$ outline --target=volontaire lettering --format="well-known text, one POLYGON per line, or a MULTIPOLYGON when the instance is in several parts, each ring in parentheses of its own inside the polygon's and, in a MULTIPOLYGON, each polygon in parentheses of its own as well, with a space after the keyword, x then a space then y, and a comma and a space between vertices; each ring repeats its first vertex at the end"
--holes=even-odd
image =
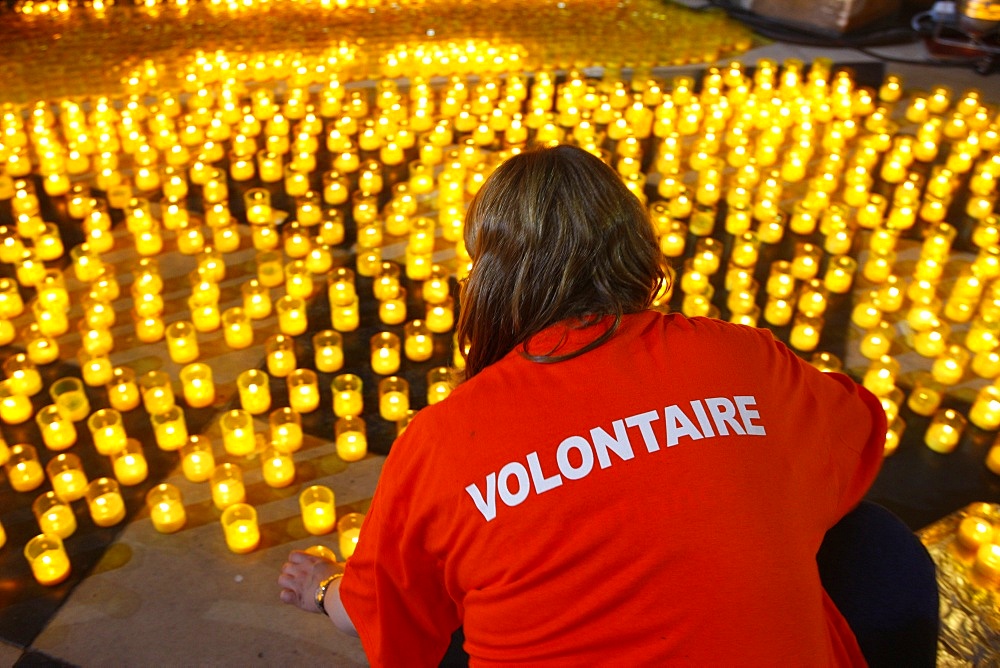
POLYGON ((533 494, 538 495, 562 486, 565 482, 578 480, 591 474, 596 468, 607 469, 617 461, 627 461, 634 458, 637 444, 651 454, 677 445, 684 439, 697 440, 735 435, 763 436, 767 433, 761 424, 754 395, 716 397, 692 400, 687 406, 669 405, 661 411, 653 410, 614 420, 608 429, 599 426, 590 429, 588 435, 572 435, 561 441, 555 451, 555 461, 542 462, 537 451, 527 453, 522 460, 512 461, 486 476, 483 486, 473 483, 464 488, 487 523, 496 518, 499 504, 512 508, 524 502, 533 494))

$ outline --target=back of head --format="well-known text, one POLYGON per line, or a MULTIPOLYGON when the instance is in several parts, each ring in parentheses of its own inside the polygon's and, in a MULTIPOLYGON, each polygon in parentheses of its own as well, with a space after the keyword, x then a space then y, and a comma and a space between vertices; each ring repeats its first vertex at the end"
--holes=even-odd
POLYGON ((458 325, 459 339, 467 347, 466 378, 474 375, 546 327, 571 318, 589 320, 612 314, 617 322, 623 314, 647 309, 664 277, 660 253, 645 207, 626 187, 616 172, 595 156, 579 148, 563 145, 526 151, 503 162, 480 189, 467 211, 465 227, 466 245, 474 261, 462 294, 462 309, 458 325))

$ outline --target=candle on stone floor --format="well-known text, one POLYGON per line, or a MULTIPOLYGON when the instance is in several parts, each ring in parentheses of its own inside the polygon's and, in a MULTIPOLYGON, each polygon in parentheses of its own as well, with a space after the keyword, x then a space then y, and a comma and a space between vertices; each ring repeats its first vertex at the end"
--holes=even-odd
POLYGON ((303 434, 300 414, 291 407, 282 407, 272 412, 269 417, 270 437, 270 443, 278 451, 284 453, 292 453, 301 448, 303 440, 303 434))
POLYGON ((273 305, 268 288, 260 283, 259 279, 252 279, 241 285, 241 290, 243 301, 243 309, 252 320, 259 320, 267 317, 271 314, 273 305))
POLYGON ((85 496, 91 518, 96 526, 107 527, 120 523, 124 519, 126 512, 125 504, 117 480, 105 477, 101 477, 89 482, 85 496))
POLYGON ((257 415, 267 412, 271 405, 271 398, 268 373, 258 369, 249 369, 240 373, 237 378, 237 386, 242 409, 253 415, 257 415))
POLYGON ((138 440, 129 438, 122 449, 112 454, 111 459, 115 477, 121 485, 134 486, 144 481, 148 475, 148 463, 143 452, 142 445, 138 440))
POLYGON ((895 335, 895 330, 890 322, 882 320, 873 327, 867 330, 859 343, 859 349, 862 355, 869 359, 875 359, 881 356, 888 354, 892 346, 895 335))
POLYGON ((863 376, 863 385, 877 396, 887 396, 895 387, 895 382, 900 370, 900 364, 896 359, 888 355, 884 354, 872 360, 863 376))
POLYGON ((175 405, 167 411, 149 416, 154 433, 154 437, 159 448, 165 451, 172 451, 179 450, 188 440, 188 432, 184 412, 180 406, 175 405))
POLYGON ((334 413, 339 417, 352 416, 360 416, 363 410, 362 379, 354 374, 339 374, 332 380, 333 406, 334 413))
POLYGON ((273 488, 281 488, 286 487, 294 481, 295 475, 295 463, 290 453, 282 452, 273 446, 265 449, 261 456, 262 477, 267 485, 273 488))
POLYGON ((242 472, 239 467, 231 463, 224 463, 215 467, 210 477, 211 485, 211 493, 214 505, 221 511, 234 504, 244 502, 246 493, 242 472))
POLYGON ((342 336, 339 332, 332 330, 322 330, 314 335, 312 339, 314 351, 314 358, 317 371, 325 373, 336 372, 342 368, 344 360, 342 336))
POLYGON ((345 461, 356 461, 364 458, 367 453, 367 445, 366 426, 364 421, 361 417, 353 416, 345 416, 338 419, 335 425, 335 443, 338 456, 345 461))
POLYGON ((171 323, 166 329, 165 336, 169 355, 172 361, 179 364, 186 364, 192 362, 198 358, 199 354, 198 342, 195 328, 192 322, 182 320, 171 323))
POLYGON ((431 265, 430 276, 421 286, 421 293, 424 300, 427 303, 439 304, 444 302, 450 294, 449 275, 447 269, 437 264, 431 265))
POLYGON ((142 375, 139 380, 139 385, 144 407, 150 415, 167 412, 176 404, 170 376, 165 371, 153 370, 142 375))
POLYGON ((267 189, 261 188, 250 188, 244 195, 247 221, 252 225, 266 225, 272 222, 272 214, 270 193, 267 189))
POLYGON ((84 495, 88 482, 79 457, 73 453, 61 453, 48 462, 45 469, 55 494, 61 499, 68 502, 77 500, 84 495))
POLYGON ((253 342, 253 330, 250 317, 242 307, 231 307, 224 310, 221 315, 224 339, 227 345, 233 349, 241 349, 249 347, 253 342))
POLYGON ((994 543, 982 545, 977 551, 973 569, 975 573, 994 586, 1000 583, 1000 544, 994 543))
POLYGON ((441 401, 449 395, 453 389, 452 372, 448 367, 436 367, 427 372, 427 401, 428 405, 433 405, 441 401))
POLYGON ((275 304, 275 310, 277 311, 279 330, 287 336, 295 336, 305 333, 308 328, 308 321, 306 303, 303 298, 286 294, 278 299, 275 304))
POLYGON ((391 332, 379 332, 370 339, 370 361, 372 369, 375 373, 382 375, 390 375, 398 372, 400 365, 400 344, 399 337, 391 332))
POLYGON ((63 500, 53 491, 49 491, 42 494, 36 498, 32 505, 32 510, 42 533, 58 535, 62 540, 69 537, 76 531, 77 523, 75 514, 69 503, 63 500))
POLYGON ((223 511, 220 521, 222 525, 227 546, 231 551, 237 554, 243 554, 251 552, 259 546, 261 537, 257 519, 257 513, 254 507, 246 503, 238 502, 227 506, 223 511))
POLYGON ((34 537, 25 545, 24 554, 34 577, 39 584, 49 586, 56 585, 64 581, 70 573, 71 565, 61 539, 57 535, 44 533, 34 537))
POLYGON ((155 529, 161 533, 174 533, 180 530, 185 525, 187 517, 180 489, 169 483, 161 483, 151 488, 147 493, 145 498, 151 521, 155 529))
POLYGON ((974 516, 968 516, 963 518, 958 527, 956 534, 957 542, 964 548, 975 551, 979 549, 982 545, 992 543, 996 530, 991 522, 986 518, 974 516))
POLYGON ((108 456, 112 455, 124 448, 128 437, 124 425, 121 414, 113 409, 99 409, 87 418, 87 426, 91 433, 95 449, 100 454, 108 456))
MULTIPOLYGON (((7 357, 3 363, 3 370, 9 382, 11 391, 29 397, 33 396, 40 392, 43 386, 42 378, 35 364, 29 359, 25 353, 16 353, 7 357)), ((60 378, 52 384, 54 386, 65 387, 60 378)), ((78 385, 79 389, 83 393, 83 383, 78 379, 74 379, 78 385)))
POLYGON ((939 320, 929 329, 915 332, 913 338, 913 346, 917 353, 928 358, 935 358, 942 354, 947 347, 949 338, 951 331, 951 326, 947 321, 939 320))
POLYGON ((347 560, 352 556, 356 548, 359 538, 364 518, 362 513, 351 512, 344 515, 337 520, 338 541, 338 545, 340 553, 342 559, 347 560))
POLYGON ((27 444, 16 444, 10 447, 10 456, 4 466, 8 481, 14 490, 20 492, 33 491, 45 481, 45 474, 34 446, 27 444))
POLYGON ((313 294, 314 288, 314 282, 312 273, 308 268, 304 260, 298 259, 286 264, 284 268, 285 277, 284 281, 286 290, 286 295, 292 297, 302 300, 306 300, 313 294))
POLYGON ((14 382, 9 379, 0 381, 0 419, 9 424, 20 424, 30 419, 34 409, 30 398, 14 390, 14 382))
POLYGON ((979 390, 968 414, 968 420, 981 429, 986 430, 996 430, 1000 425, 1000 388, 994 385, 986 385, 979 390))
POLYGON ((188 309, 190 313, 192 323, 199 332, 208 332, 213 331, 219 328, 221 323, 221 316, 218 303, 218 298, 211 295, 200 293, 190 295, 187 301, 188 309))
POLYGON ((427 304, 425 316, 424 320, 428 329, 436 333, 445 333, 451 331, 454 325, 454 299, 448 296, 444 301, 439 304, 427 304))
POLYGON ((223 414, 219 423, 223 438, 223 446, 227 453, 234 456, 247 456, 252 455, 256 447, 256 435, 254 430, 253 417, 248 411, 241 409, 233 409, 223 414))
POLYGON ((299 498, 300 510, 305 528, 311 535, 321 535, 330 533, 334 528, 336 523, 335 496, 333 491, 328 487, 320 485, 312 485, 301 492, 299 498))
POLYGON ((190 435, 187 443, 180 450, 182 470, 185 478, 192 482, 203 482, 209 480, 215 468, 215 461, 211 442, 206 436, 190 435))
POLYGON ((379 407, 381 417, 387 421, 396 422, 404 416, 409 409, 409 383, 404 377, 390 376, 381 380, 378 387, 379 393, 379 407))
POLYGON ((44 444, 50 450, 58 451, 67 449, 76 443, 77 433, 73 422, 62 415, 53 403, 39 409, 35 417, 44 444))
POLYGON ((904 431, 906 427, 905 422, 897 416, 889 425, 887 429, 883 453, 883 456, 888 456, 894 453, 898 448, 904 431))
POLYGON ((182 390, 185 401, 190 407, 197 408, 206 407, 215 402, 216 394, 211 367, 206 363, 189 363, 180 369, 179 376, 182 386, 182 390))
POLYGON ((301 368, 290 373, 287 380, 287 386, 290 406, 299 414, 314 412, 319 406, 320 398, 317 375, 313 370, 301 368))
POLYGON ((925 433, 924 440, 926 445, 936 452, 944 454, 952 452, 958 445, 966 424, 966 417, 953 409, 940 409, 934 413, 931 423, 925 433))
POLYGON ((960 382, 971 356, 969 352, 964 347, 957 344, 951 344, 932 362, 931 374, 937 381, 946 385, 954 385, 960 382))
POLYGON ((809 317, 802 315, 797 315, 794 320, 792 329, 789 335, 789 341, 792 347, 798 350, 807 352, 815 349, 818 344, 823 325, 823 319, 816 317, 809 317))
POLYGON ((355 303, 356 299, 355 279, 353 270, 345 267, 338 267, 330 274, 328 292, 331 305, 336 306, 348 306, 355 303))
POLYGON ((274 377, 286 377, 297 368, 297 364, 294 339, 286 334, 275 334, 268 337, 264 345, 268 373, 274 377))

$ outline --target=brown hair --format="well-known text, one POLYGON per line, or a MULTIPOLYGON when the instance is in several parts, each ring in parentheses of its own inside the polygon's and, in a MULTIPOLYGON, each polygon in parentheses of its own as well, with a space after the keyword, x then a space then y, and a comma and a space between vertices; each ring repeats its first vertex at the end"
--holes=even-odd
POLYGON ((462 292, 457 338, 466 355, 465 377, 469 379, 542 330, 566 319, 576 319, 581 327, 594 324, 605 316, 615 316, 611 327, 585 346, 565 355, 525 355, 538 362, 555 362, 574 357, 603 343, 614 334, 624 314, 648 309, 665 276, 656 239, 646 209, 613 169, 591 153, 572 146, 562 145, 548 148, 534 149, 515 155, 500 165, 474 197, 465 216, 465 241, 474 263, 462 292))

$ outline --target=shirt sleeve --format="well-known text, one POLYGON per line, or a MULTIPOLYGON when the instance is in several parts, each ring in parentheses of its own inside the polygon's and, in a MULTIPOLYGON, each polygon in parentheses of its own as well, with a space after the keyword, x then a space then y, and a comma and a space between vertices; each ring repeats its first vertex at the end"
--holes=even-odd
POLYGON ((419 508, 420 468, 414 469, 414 454, 419 428, 415 420, 394 445, 386 461, 370 508, 362 526, 356 551, 348 561, 340 589, 342 602, 358 632, 371 666, 437 666, 447 649, 451 635, 460 623, 456 605, 447 594, 439 562, 426 548, 425 532, 428 524, 419 508))

